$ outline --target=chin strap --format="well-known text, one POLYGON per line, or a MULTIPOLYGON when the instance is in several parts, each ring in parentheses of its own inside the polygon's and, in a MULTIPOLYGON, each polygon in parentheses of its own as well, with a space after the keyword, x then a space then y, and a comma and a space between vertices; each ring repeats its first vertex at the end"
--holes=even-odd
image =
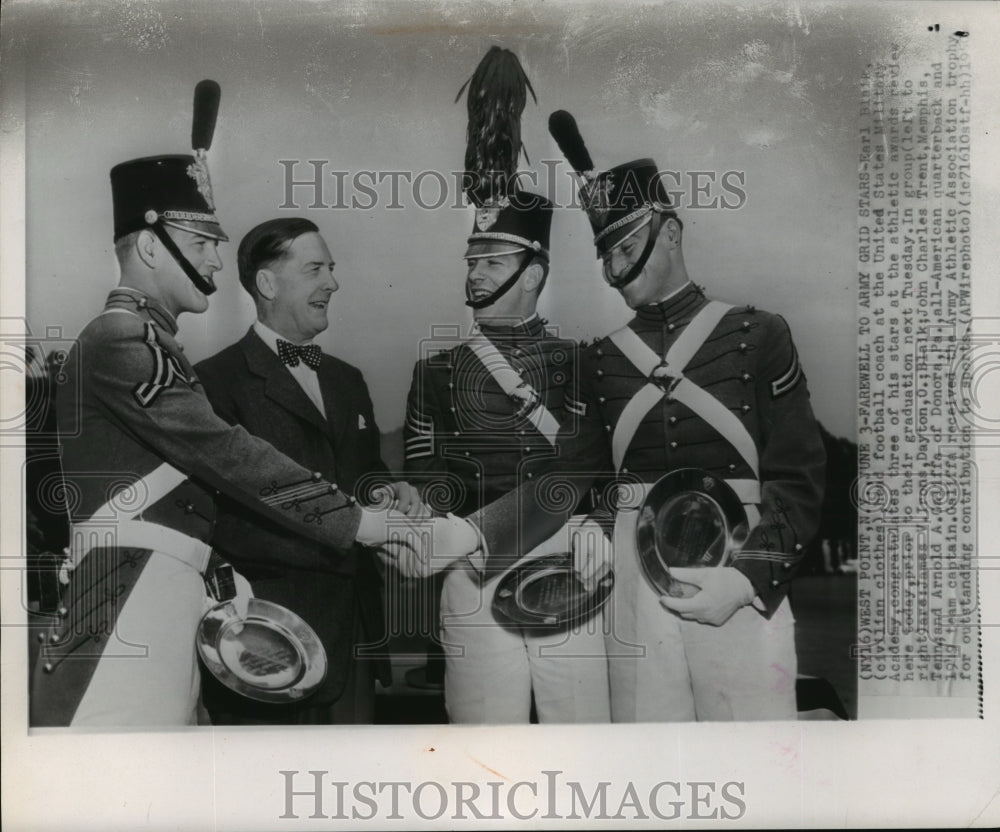
POLYGON ((525 260, 505 282, 493 293, 487 297, 477 301, 468 297, 469 293, 468 284, 466 289, 467 295, 466 306, 475 309, 481 309, 489 306, 493 304, 509 291, 516 283, 532 260, 529 255, 525 260))
POLYGON ((217 287, 198 272, 182 253, 176 243, 169 235, 161 219, 157 220, 148 226, 155 234, 195 286, 203 294, 207 296, 215 292, 217 287))
POLYGON ((656 243, 662 223, 662 213, 654 208, 650 222, 647 242, 640 256, 629 271, 620 279, 608 282, 613 289, 619 290, 634 281, 641 273, 656 243))
POLYGON ((660 227, 663 223, 663 215, 654 208, 652 217, 649 222, 649 236, 646 240, 646 244, 643 248, 639 258, 625 274, 617 280, 608 282, 612 289, 623 289, 640 275, 646 266, 646 261, 649 260, 649 255, 653 253, 653 248, 656 244, 656 239, 660 234, 660 227))

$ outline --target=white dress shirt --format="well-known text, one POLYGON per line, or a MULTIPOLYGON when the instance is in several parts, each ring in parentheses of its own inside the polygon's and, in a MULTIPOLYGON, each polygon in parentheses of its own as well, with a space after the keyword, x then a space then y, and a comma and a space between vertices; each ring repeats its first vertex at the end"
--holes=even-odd
MULTIPOLYGON (((285 365, 285 369, 292 375, 325 419, 326 414, 317 374, 313 369, 300 360, 297 366, 291 367, 285 365)), ((253 325, 254 330, 261 339, 276 355, 278 354, 277 343, 279 339, 287 341, 257 319, 253 325)))

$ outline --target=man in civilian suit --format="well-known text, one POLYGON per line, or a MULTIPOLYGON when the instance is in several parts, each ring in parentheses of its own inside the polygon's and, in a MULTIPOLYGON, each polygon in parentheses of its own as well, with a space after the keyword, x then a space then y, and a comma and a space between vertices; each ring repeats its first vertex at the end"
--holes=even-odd
MULTIPOLYGON (((328 327, 328 306, 337 287, 332 257, 315 223, 300 218, 280 218, 258 225, 243 238, 238 251, 239 280, 254 300, 258 317, 242 340, 195 366, 215 411, 226 420, 240 425, 360 500, 390 480, 380 454, 378 431, 368 390, 360 370, 323 352, 311 340, 328 327)), ((202 691, 214 724, 360 724, 373 722, 375 678, 386 684, 392 679, 387 659, 365 658, 361 644, 379 645, 385 638, 380 579, 372 553, 357 545, 331 567, 329 553, 323 555, 322 548, 269 526, 232 504, 217 523, 214 543, 249 580, 255 596, 284 605, 302 617, 314 629, 327 650, 328 675, 319 691, 300 704, 263 704, 236 695, 209 678, 202 691), (274 568, 274 552, 294 547, 300 564, 307 548, 314 547, 316 568, 274 568)), ((403 484, 395 485, 400 510, 409 510, 417 501, 416 491, 403 484)))

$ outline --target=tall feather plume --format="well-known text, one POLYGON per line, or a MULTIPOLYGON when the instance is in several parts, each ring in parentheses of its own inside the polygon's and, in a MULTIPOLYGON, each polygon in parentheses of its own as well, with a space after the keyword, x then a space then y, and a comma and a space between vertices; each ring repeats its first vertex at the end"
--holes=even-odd
POLYGON ((511 51, 494 45, 489 50, 472 75, 458 92, 455 102, 468 87, 467 105, 468 119, 465 170, 467 174, 465 189, 467 196, 477 205, 507 195, 517 182, 515 178, 520 152, 525 151, 521 137, 520 118, 526 103, 528 90, 537 104, 537 98, 517 56, 511 51))
POLYGON ((199 82, 196 86, 194 94, 193 116, 191 140, 193 150, 206 150, 210 149, 214 134, 221 95, 221 91, 218 83, 212 80, 207 79, 199 82))

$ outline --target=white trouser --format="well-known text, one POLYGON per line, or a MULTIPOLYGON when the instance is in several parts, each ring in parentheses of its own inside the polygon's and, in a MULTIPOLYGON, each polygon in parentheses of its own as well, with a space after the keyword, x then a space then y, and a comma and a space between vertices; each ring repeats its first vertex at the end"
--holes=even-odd
MULTIPOLYGON (((451 723, 501 724, 529 722, 532 690, 539 723, 591 723, 610 721, 607 665, 604 646, 603 618, 600 612, 571 630, 551 631, 502 625, 493 617, 491 605, 501 575, 482 584, 473 568, 463 561, 452 568, 444 581, 441 600, 441 641, 445 654, 445 703, 451 723)), ((531 552, 529 558, 570 550, 568 526, 531 552)))
POLYGON ((122 652, 106 648, 80 701, 71 722, 71 726, 178 726, 195 724, 200 681, 194 641, 201 617, 213 601, 207 596, 202 575, 210 553, 209 545, 151 523, 122 523, 117 542, 121 546, 149 548, 153 551, 115 621, 115 639, 108 639, 108 648, 117 643, 146 647, 143 655, 115 655, 122 652), (130 526, 135 534, 126 535, 130 526))
MULTIPOLYGON (((610 677, 612 720, 616 722, 671 721, 734 721, 796 719, 795 687, 797 672, 793 616, 786 598, 769 621, 750 605, 739 609, 724 625, 717 627, 683 619, 660 606, 658 594, 645 579, 636 553, 635 534, 638 512, 634 507, 619 510, 614 531, 616 586, 604 612, 610 624, 606 640, 610 677)), ((642 499, 641 495, 630 504, 638 506, 642 499)))

